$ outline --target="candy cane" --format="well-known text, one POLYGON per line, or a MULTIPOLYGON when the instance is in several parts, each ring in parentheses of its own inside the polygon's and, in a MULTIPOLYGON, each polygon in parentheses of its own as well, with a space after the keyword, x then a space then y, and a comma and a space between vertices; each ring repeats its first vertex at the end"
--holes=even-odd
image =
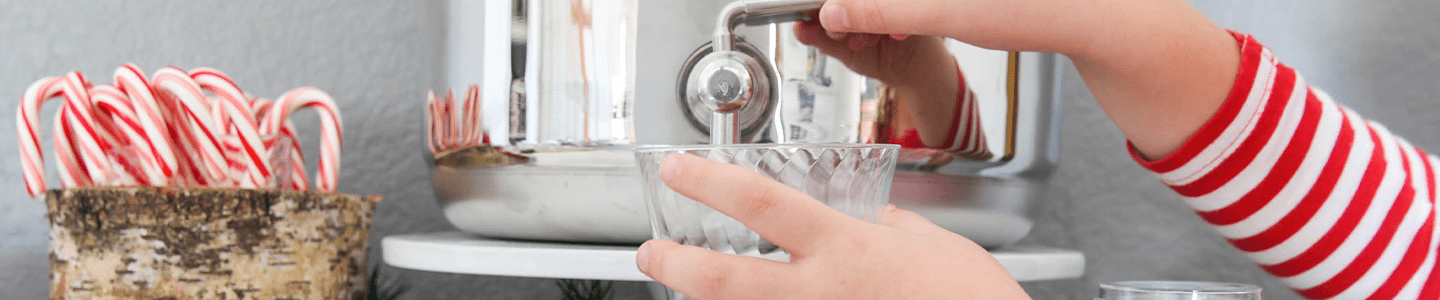
POLYGON ((289 188, 294 190, 305 191, 309 189, 309 181, 305 172, 304 155, 297 136, 296 135, 292 122, 286 121, 284 126, 282 126, 279 136, 288 141, 290 145, 289 150, 289 157, 288 161, 290 166, 290 183, 289 188))
POLYGON ((165 180, 150 182, 155 185, 167 185, 170 178, 177 176, 178 165, 171 146, 175 141, 169 133, 168 123, 166 119, 173 106, 160 101, 153 92, 146 77, 139 67, 128 63, 116 69, 114 76, 115 85, 128 97, 134 110, 135 115, 150 148, 148 152, 155 156, 152 160, 156 163, 156 167, 163 175, 165 180))
POLYGON ((447 91, 446 96, 442 99, 431 90, 427 96, 427 143, 433 153, 437 153, 450 150, 477 146, 490 143, 483 129, 483 118, 478 85, 471 85, 463 99, 455 99, 453 91, 447 91))
MULTIPOLYGON (((52 77, 47 77, 32 83, 26 90, 22 97, 20 106, 17 112, 16 123, 22 163, 23 175, 27 191, 32 198, 43 194, 46 189, 43 154, 39 143, 40 137, 40 129, 38 123, 40 109, 43 101, 57 96, 62 93, 63 89, 60 78, 52 77)), ((58 117, 56 123, 61 122, 58 117)), ((57 126, 57 131, 61 127, 57 126)))
POLYGON ((462 139, 465 145, 463 147, 475 146, 480 144, 481 137, 474 133, 479 132, 478 128, 480 120, 479 115, 480 103, 478 103, 479 97, 479 86, 472 84, 469 88, 465 97, 463 107, 465 116, 462 130, 463 134, 462 139))
POLYGON ((432 154, 437 154, 443 151, 443 147, 438 143, 444 139, 437 136, 440 131, 438 125, 440 116, 438 99, 438 95, 432 90, 427 93, 427 115, 426 113, 427 144, 432 154))
MULTIPOLYGON (((102 97, 110 97, 109 92, 114 91, 113 87, 103 84, 90 87, 86 92, 91 101, 92 107, 88 108, 92 113, 94 120, 92 127, 103 150, 103 155, 97 159, 98 162, 112 167, 113 172, 106 175, 106 181, 101 182, 100 186, 111 186, 134 185, 138 183, 140 179, 140 164, 132 153, 131 144, 125 134, 120 121, 97 99, 97 90, 108 90, 102 97)), ((129 100, 119 100, 124 103, 129 100)))
POLYGON ((342 138, 342 121, 332 98, 324 92, 313 88, 304 87, 289 91, 278 100, 267 114, 261 125, 261 132, 267 134, 276 134, 283 123, 295 111, 302 108, 318 109, 322 127, 321 142, 321 153, 319 161, 319 167, 315 175, 316 189, 325 192, 334 192, 338 180, 339 160, 343 143, 342 138))
POLYGON ((310 184, 305 171, 304 155, 298 138, 296 135, 292 122, 286 121, 284 126, 281 127, 280 133, 278 139, 282 138, 289 142, 289 158, 284 160, 289 162, 290 185, 287 187, 294 190, 303 191, 308 190, 310 184))
POLYGON ((263 185, 256 182, 257 179, 249 175, 250 165, 249 160, 243 157, 244 149, 243 143, 238 135, 233 134, 234 130, 230 130, 230 132, 221 137, 221 149, 226 155, 226 161, 224 165, 229 171, 229 180, 224 185, 245 188, 255 188, 263 185))
MULTIPOLYGON (((320 166, 316 173, 316 190, 333 192, 338 181, 339 157, 343 143, 341 119, 333 100, 322 91, 311 88, 293 89, 276 103, 253 99, 246 95, 224 74, 212 69, 197 69, 190 73, 171 67, 159 69, 148 82, 140 69, 132 64, 124 64, 114 72, 115 84, 93 86, 78 72, 37 81, 27 88, 17 115, 17 125, 27 191, 34 197, 46 191, 44 161, 39 144, 38 112, 44 100, 64 96, 64 102, 56 114, 54 143, 63 186, 74 187, 139 184, 262 187, 284 182, 284 188, 307 190, 309 185, 304 170, 304 156, 289 117, 296 110, 309 107, 319 110, 323 127, 320 166), (280 143, 287 143, 291 151, 280 153, 280 143), (283 160, 266 154, 284 154, 283 160), (281 165, 270 165, 271 158, 281 165)), ((478 137, 466 128, 478 126, 478 105, 473 88, 464 105, 455 103, 452 92, 442 104, 447 123, 439 134, 452 142, 473 143, 478 137), (453 118, 449 115, 465 115, 467 119, 453 118)))
POLYGON ((452 145, 450 144, 451 140, 449 135, 451 126, 450 105, 451 103, 443 96, 437 95, 436 116, 436 126, 437 132, 436 136, 439 149, 443 152, 451 149, 452 145))
POLYGON ((199 152, 200 162, 191 164, 202 170, 199 184, 227 182, 226 158, 220 148, 222 143, 220 135, 224 133, 224 128, 220 127, 211 113, 204 94, 197 83, 185 71, 172 67, 158 69, 152 77, 152 88, 170 96, 178 103, 176 110, 180 123, 171 123, 176 126, 186 150, 199 152))
POLYGON ((73 131, 70 140, 74 145, 88 175, 94 183, 103 185, 109 183, 113 174, 106 152, 111 148, 108 139, 101 137, 107 133, 98 131, 92 109, 93 105, 88 92, 89 84, 79 72, 71 72, 62 79, 63 91, 68 109, 66 116, 67 126, 71 126, 73 131))
POLYGON ((69 105, 62 105, 57 114, 54 124, 55 131, 54 141, 53 145, 56 151, 57 157, 56 161, 60 164, 59 173, 63 187, 68 188, 91 186, 92 184, 88 177, 83 175, 86 171, 80 162, 79 156, 73 147, 72 132, 73 131, 66 121, 69 117, 71 109, 69 105))
POLYGON ((256 113, 251 109, 247 98, 229 78, 217 70, 206 68, 199 68, 191 71, 190 75, 201 88, 215 93, 220 103, 217 107, 224 107, 222 111, 226 113, 230 122, 228 130, 234 130, 238 136, 238 141, 244 158, 249 158, 245 169, 253 186, 241 185, 245 187, 267 186, 272 174, 266 158, 262 157, 265 148, 258 132, 256 121, 256 113))
MULTIPOLYGON (((274 172, 273 178, 279 180, 281 176, 288 177, 288 185, 276 187, 302 191, 308 190, 309 183, 305 173, 304 156, 298 139, 295 134, 293 123, 286 119, 278 134, 268 135, 264 141, 266 149, 278 149, 274 147, 282 138, 289 141, 289 158, 278 160, 290 162, 287 170, 284 165, 272 165, 274 172)), ((257 120, 264 120, 274 102, 266 99, 251 99, 252 109, 257 113, 257 120)), ((271 152, 271 159, 278 159, 275 154, 271 152)))
MULTIPOLYGON (((90 92, 90 96, 98 112, 97 119, 106 121, 107 125, 102 127, 118 137, 115 141, 117 145, 125 145, 124 149, 128 149, 131 153, 118 153, 114 157, 117 161, 137 183, 144 185, 164 185, 167 177, 163 171, 157 154, 153 153, 154 149, 129 100, 119 88, 109 85, 96 85, 90 92)), ((118 184, 127 184, 130 182, 121 182, 118 184)))
POLYGON ((453 88, 451 91, 445 91, 445 99, 446 105, 445 110, 450 110, 445 113, 447 118, 446 123, 449 128, 449 133, 446 138, 449 142, 449 149, 459 149, 462 143, 461 138, 461 132, 465 127, 465 120, 464 116, 465 108, 462 108, 458 101, 455 101, 455 92, 453 88))

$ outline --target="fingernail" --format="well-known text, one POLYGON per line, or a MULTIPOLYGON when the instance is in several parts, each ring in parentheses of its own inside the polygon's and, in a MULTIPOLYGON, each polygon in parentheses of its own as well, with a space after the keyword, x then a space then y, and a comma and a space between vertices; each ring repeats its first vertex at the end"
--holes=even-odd
POLYGON ((672 156, 663 161, 661 167, 660 173, 662 180, 667 181, 673 181, 679 173, 680 165, 678 157, 672 156))
POLYGON ((835 41, 837 41, 841 40, 847 36, 847 33, 843 32, 833 31, 826 30, 826 35, 831 39, 835 41))
POLYGON ((911 35, 905 34, 894 34, 890 35, 892 39, 897 40, 903 40, 909 37, 911 35))
POLYGON ((834 31, 848 31, 852 29, 848 21, 844 7, 837 5, 825 5, 822 9, 822 24, 828 29, 834 31))
POLYGON ((640 246, 641 247, 637 250, 636 259, 637 267, 642 273, 646 273, 648 276, 648 254, 650 247, 650 243, 646 242, 640 246))

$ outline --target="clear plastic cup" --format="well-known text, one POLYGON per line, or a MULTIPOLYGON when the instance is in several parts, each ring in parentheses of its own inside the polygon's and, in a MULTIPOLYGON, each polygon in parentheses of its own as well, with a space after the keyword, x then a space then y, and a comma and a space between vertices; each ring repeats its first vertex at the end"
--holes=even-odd
POLYGON ((1124 282, 1101 283, 1098 300, 1260 300, 1262 288, 1254 285, 1231 283, 1187 281, 1122 281, 1124 282))
MULTIPOLYGON (((660 179, 659 166, 670 155, 691 154, 719 162, 742 166, 803 192, 834 209, 867 222, 877 222, 887 205, 899 147, 895 145, 865 144, 738 144, 734 145, 713 145, 646 147, 634 151, 640 169, 654 238, 711 249, 719 252, 767 258, 780 261, 789 261, 788 253, 763 238, 738 221, 672 190, 660 179)), ((673 291, 669 291, 669 299, 692 299, 673 291)))
POLYGON ((634 151, 641 171, 654 238, 671 240, 681 244, 698 246, 725 253, 755 256, 784 261, 788 259, 788 254, 732 218, 677 193, 664 184, 659 175, 659 166, 664 159, 672 155, 691 154, 719 162, 742 166, 796 189, 848 215, 874 223, 888 204, 898 146, 873 144, 739 144, 735 145, 711 145, 644 147, 634 151))

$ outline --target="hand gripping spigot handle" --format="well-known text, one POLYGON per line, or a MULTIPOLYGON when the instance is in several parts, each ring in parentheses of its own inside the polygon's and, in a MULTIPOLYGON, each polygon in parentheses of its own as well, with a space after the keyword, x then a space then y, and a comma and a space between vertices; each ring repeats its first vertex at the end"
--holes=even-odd
POLYGON ((726 5, 721 11, 714 34, 713 47, 714 51, 729 51, 734 50, 733 44, 734 40, 733 30, 741 24, 752 26, 803 20, 808 20, 813 14, 809 12, 818 11, 825 2, 824 0, 739 0, 726 5))

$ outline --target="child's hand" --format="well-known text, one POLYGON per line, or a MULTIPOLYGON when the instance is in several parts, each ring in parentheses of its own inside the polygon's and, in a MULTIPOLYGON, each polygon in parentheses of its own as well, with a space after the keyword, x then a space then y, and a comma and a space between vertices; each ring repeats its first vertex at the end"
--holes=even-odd
MULTIPOLYGON (((941 86, 953 86, 956 82, 956 71, 955 60, 948 51, 940 38, 931 36, 895 37, 887 35, 856 33, 851 34, 825 31, 818 21, 796 23, 795 36, 801 42, 815 47, 823 53, 842 62, 850 69, 862 75, 879 80, 897 88, 941 86)), ((945 97, 953 98, 956 90, 952 89, 945 97)))
POLYGON ((1234 38, 1183 0, 965 0, 828 0, 819 12, 819 18, 825 29, 835 32, 893 35, 924 35, 950 37, 980 47, 999 50, 1054 52, 1068 56, 1101 106, 1130 141, 1138 154, 1152 159, 1166 156, 1176 149, 1217 111, 1234 82, 1239 63, 1239 52, 1234 38))
POLYGON ((660 282, 696 299, 933 299, 954 298, 981 299, 1028 299, 1027 295, 992 256, 971 241, 937 226, 917 214, 891 206, 885 213, 881 224, 870 224, 845 215, 795 190, 742 167, 714 162, 691 155, 675 155, 661 165, 662 178, 671 188, 742 222, 758 233, 791 253, 791 261, 786 263, 751 257, 723 254, 693 246, 682 246, 670 241, 652 240, 642 245, 637 255, 638 269, 660 282))
POLYGON ((899 101, 904 103, 898 106, 919 131, 922 142, 931 148, 940 148, 951 134, 949 130, 955 122, 954 112, 962 89, 955 59, 948 51, 941 38, 932 36, 898 36, 858 33, 842 33, 827 31, 816 21, 798 23, 795 27, 795 36, 801 42, 815 47, 821 52, 842 62, 850 69, 862 75, 879 80, 893 88, 899 101))
POLYGON ((937 36, 950 37, 984 48, 1014 51, 1041 51, 1074 54, 1087 47, 1090 41, 1113 27, 1115 15, 1142 12, 1143 9, 1119 10, 1117 6, 1155 1, 1110 0, 1098 1, 1010 0, 977 0, 963 1, 941 0, 828 0, 819 13, 819 18, 825 28, 833 32, 937 36))

